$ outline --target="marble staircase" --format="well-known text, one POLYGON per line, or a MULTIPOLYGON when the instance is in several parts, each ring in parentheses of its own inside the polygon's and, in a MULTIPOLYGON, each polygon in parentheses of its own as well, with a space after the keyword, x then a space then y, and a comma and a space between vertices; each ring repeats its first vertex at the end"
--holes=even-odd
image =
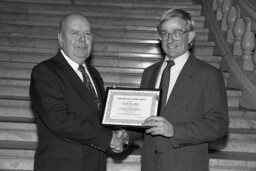
MULTIPOLYGON (((105 82, 105 86, 113 86, 138 87, 140 82, 142 72, 144 68, 160 60, 161 56, 159 42, 156 31, 156 25, 161 14, 169 8, 182 8, 191 13, 197 23, 196 32, 197 36, 195 41, 193 53, 196 57, 209 63, 217 68, 221 67, 221 59, 213 41, 209 37, 209 28, 205 27, 205 19, 201 11, 201 5, 188 0, 171 2, 166 0, 100 0, 53 0, 0 0, 0 7, 0 171, 32 171, 34 151, 37 145, 36 124, 30 105, 28 90, 31 70, 34 65, 52 56, 57 52, 58 46, 57 40, 58 22, 63 15, 72 12, 80 12, 85 14, 92 24, 94 37, 94 45, 91 63, 100 71, 105 82)), ((228 98, 230 125, 229 134, 224 138, 210 144, 210 171, 256 171, 256 111, 239 108, 239 99, 242 91, 228 88, 229 73, 223 72, 226 81, 228 98)), ((140 160, 139 149, 128 151, 120 156, 108 156, 108 171, 140 171, 140 160)))

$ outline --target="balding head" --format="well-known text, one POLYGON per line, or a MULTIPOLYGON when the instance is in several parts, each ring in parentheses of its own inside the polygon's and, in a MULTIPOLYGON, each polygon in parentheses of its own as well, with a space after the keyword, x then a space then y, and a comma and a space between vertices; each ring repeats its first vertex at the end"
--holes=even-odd
POLYGON ((58 38, 59 42, 61 48, 68 57, 75 62, 79 64, 84 63, 85 60, 90 56, 92 45, 92 40, 91 27, 89 22, 84 15, 78 13, 74 13, 66 16, 60 21, 58 38))
POLYGON ((59 23, 59 33, 62 33, 63 31, 67 26, 67 24, 72 23, 70 22, 78 19, 83 20, 85 21, 83 22, 87 22, 90 27, 90 24, 86 17, 82 14, 78 13, 71 13, 73 14, 69 14, 62 18, 60 22, 59 23))

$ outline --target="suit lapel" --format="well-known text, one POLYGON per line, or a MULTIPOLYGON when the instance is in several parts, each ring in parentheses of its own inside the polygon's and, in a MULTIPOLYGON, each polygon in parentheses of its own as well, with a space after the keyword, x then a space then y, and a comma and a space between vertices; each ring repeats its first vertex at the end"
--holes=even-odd
MULTIPOLYGON (((63 72, 64 74, 65 75, 76 90, 76 91, 80 92, 77 94, 80 94, 84 100, 89 101, 87 102, 94 101, 95 100, 91 99, 91 96, 89 92, 85 86, 84 84, 76 73, 73 69, 68 63, 60 52, 56 55, 56 57, 55 59, 58 66, 63 72), (89 99, 91 100, 88 100, 89 99)), ((95 105, 96 107, 96 104, 95 105)))
POLYGON ((166 106, 172 106, 174 102, 176 102, 180 100, 184 95, 189 88, 192 83, 194 79, 194 77, 198 71, 198 64, 195 58, 194 58, 191 54, 180 73, 171 93, 166 106))
POLYGON ((149 85, 149 88, 155 88, 157 80, 162 64, 164 61, 163 59, 161 62, 159 62, 152 66, 152 69, 150 74, 149 75, 149 80, 148 78, 149 83, 145 85, 149 85))

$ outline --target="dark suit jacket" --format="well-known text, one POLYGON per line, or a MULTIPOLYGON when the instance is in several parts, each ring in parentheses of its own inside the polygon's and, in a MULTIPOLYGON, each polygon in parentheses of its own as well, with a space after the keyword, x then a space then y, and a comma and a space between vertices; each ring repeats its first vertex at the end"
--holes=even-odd
MULTIPOLYGON (((228 116, 226 90, 221 72, 208 64, 190 56, 188 60, 185 64, 175 84, 166 106, 160 114, 170 122, 173 124, 174 134, 173 138, 167 138, 160 136, 145 135, 142 156, 142 171, 207 171, 209 166, 208 151, 208 142, 215 140, 225 135, 228 129, 228 116)), ((151 66, 144 71, 141 83, 141 87, 146 88, 154 88, 160 67, 161 67, 163 61, 162 61, 151 66)))
MULTIPOLYGON (((106 157, 104 152, 108 147, 111 140, 112 134, 111 130, 101 126, 100 121, 101 117, 101 113, 98 109, 96 104, 90 95, 87 89, 75 72, 67 62, 60 52, 56 56, 35 66, 32 72, 30 90, 30 96, 32 103, 32 108, 34 109, 37 121, 37 127, 39 142, 35 157, 34 170, 39 171, 104 171, 106 166, 106 157)), ((94 81, 101 102, 104 95, 103 81, 97 70, 90 65, 88 65, 88 69, 94 81)))

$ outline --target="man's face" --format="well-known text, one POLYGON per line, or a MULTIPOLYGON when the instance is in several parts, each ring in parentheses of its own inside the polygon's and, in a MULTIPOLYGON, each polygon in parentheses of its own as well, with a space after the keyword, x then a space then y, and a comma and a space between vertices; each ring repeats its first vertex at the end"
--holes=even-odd
POLYGON ((66 21, 64 25, 63 32, 58 35, 59 43, 62 49, 69 58, 78 63, 84 62, 90 55, 91 54, 92 44, 92 37, 90 25, 88 21, 84 18, 80 16, 72 16, 74 17, 69 17, 66 21))
POLYGON ((173 58, 173 59, 180 56, 185 53, 188 49, 189 44, 193 39, 195 34, 193 33, 195 32, 189 32, 187 31, 186 22, 183 20, 179 18, 174 18, 162 23, 162 24, 160 28, 163 34, 160 33, 160 38, 162 47, 164 51, 169 58, 173 58), (179 36, 172 35, 172 33, 176 33, 178 32, 181 34, 178 34, 179 36), (169 36, 163 36, 164 34, 169 36))

